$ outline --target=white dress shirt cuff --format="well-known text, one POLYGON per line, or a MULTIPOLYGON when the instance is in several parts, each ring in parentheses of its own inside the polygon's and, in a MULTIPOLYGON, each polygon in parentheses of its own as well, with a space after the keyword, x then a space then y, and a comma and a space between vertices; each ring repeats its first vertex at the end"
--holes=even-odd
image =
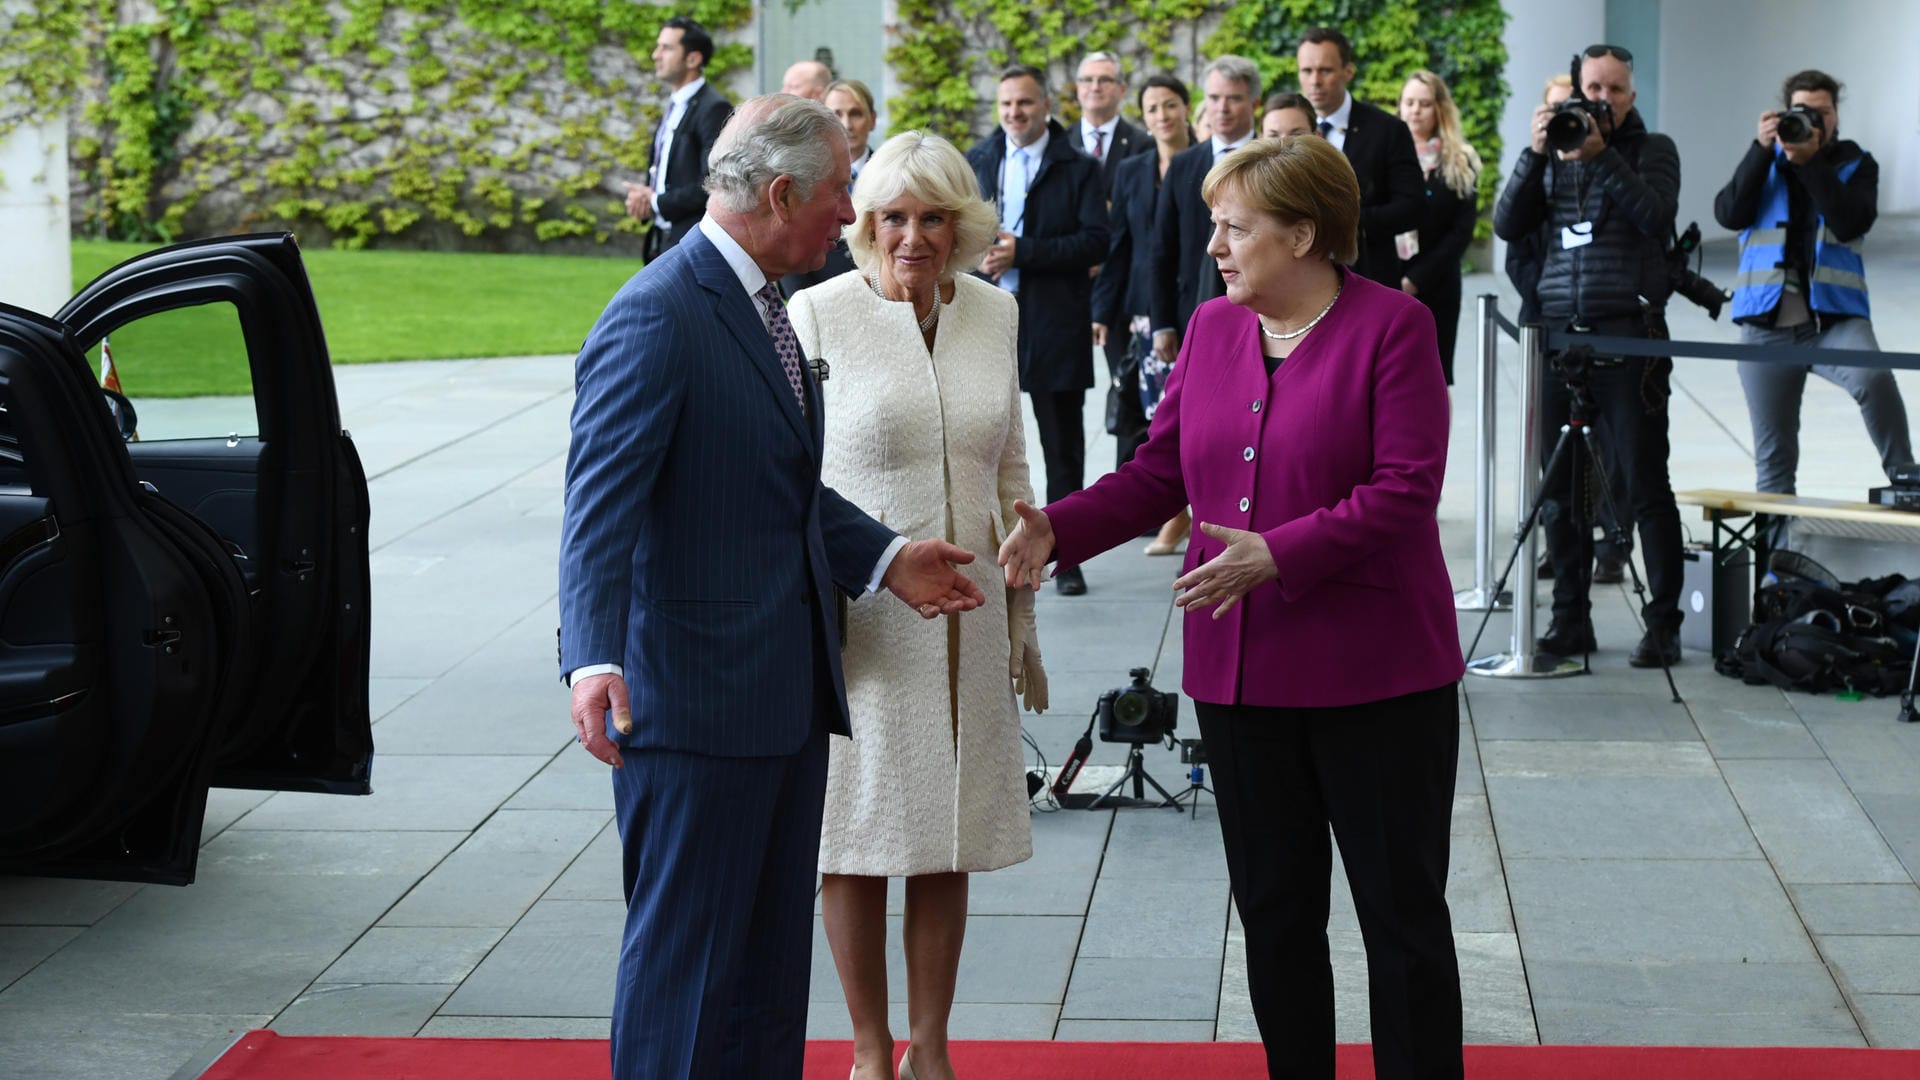
POLYGON ((587 665, 576 669, 569 673, 566 680, 569 687, 573 686, 581 679, 595 675, 604 674, 613 674, 624 679, 624 673, 622 665, 614 663, 602 663, 604 664, 587 665))
POLYGON ((882 580, 895 557, 909 542, 905 536, 896 536, 882 554, 871 576, 867 589, 867 594, 873 594, 880 589, 882 580))

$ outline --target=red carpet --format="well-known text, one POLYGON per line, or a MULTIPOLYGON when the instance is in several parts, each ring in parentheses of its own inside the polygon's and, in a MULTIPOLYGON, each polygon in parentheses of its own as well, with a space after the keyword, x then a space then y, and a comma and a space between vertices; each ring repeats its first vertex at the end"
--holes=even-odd
MULTIPOLYGON (((203 1075, 204 1080, 600 1080, 609 1076, 606 1042, 599 1040, 518 1040, 405 1038, 282 1037, 271 1031, 252 1031, 246 1035, 203 1075)), ((1920 1051, 1806 1048, 1471 1046, 1466 1049, 1466 1074, 1474 1080, 1816 1080, 1915 1080, 1920 1077, 1920 1051)), ((1256 1080, 1266 1076, 1260 1047, 1249 1043, 964 1042, 954 1044, 952 1055, 958 1072, 971 1080, 1256 1080)), ((852 1062, 848 1042, 815 1042, 808 1045, 805 1080, 844 1080, 852 1062)), ((1365 1080, 1373 1075, 1367 1046, 1340 1046, 1338 1074, 1341 1080, 1365 1080)))

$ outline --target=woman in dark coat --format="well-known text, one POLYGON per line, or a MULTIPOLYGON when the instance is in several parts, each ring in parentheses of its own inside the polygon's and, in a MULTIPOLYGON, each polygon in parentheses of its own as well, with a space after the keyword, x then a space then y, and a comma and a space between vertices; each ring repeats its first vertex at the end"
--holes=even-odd
POLYGON ((1400 95, 1399 116, 1409 126, 1425 177, 1426 206, 1418 231, 1395 238, 1402 261, 1401 290, 1421 300, 1433 312, 1446 384, 1453 384, 1454 353, 1462 301, 1462 258, 1471 241, 1477 216, 1477 177, 1482 165, 1478 155, 1463 137, 1458 110, 1444 81, 1431 71, 1420 70, 1410 75, 1400 95))
MULTIPOLYGON (((1121 392, 1140 392, 1144 415, 1150 422, 1168 371, 1153 355, 1147 314, 1155 270, 1151 254, 1154 215, 1160 183, 1173 156, 1193 144, 1193 134, 1189 124, 1189 92, 1184 82, 1169 74, 1154 74, 1147 79, 1137 98, 1142 117, 1156 144, 1156 154, 1135 154, 1116 168, 1110 204, 1110 252, 1095 283, 1092 308, 1095 345, 1104 344, 1110 334, 1131 334, 1137 362, 1131 382, 1121 392)), ((1175 554, 1190 529, 1190 518, 1184 510, 1163 525, 1145 552, 1154 555, 1175 554)), ((1132 456, 1130 447, 1116 469, 1132 456)))

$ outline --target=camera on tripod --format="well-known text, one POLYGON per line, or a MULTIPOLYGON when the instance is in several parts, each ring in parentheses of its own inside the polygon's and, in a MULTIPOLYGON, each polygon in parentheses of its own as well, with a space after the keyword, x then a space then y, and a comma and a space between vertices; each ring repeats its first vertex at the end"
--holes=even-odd
POLYGON ((1706 311, 1711 319, 1717 320, 1724 305, 1731 299, 1731 295, 1714 283, 1693 270, 1689 265, 1689 259, 1698 251, 1701 233, 1697 222, 1692 222, 1683 233, 1677 234, 1665 255, 1669 283, 1673 291, 1706 311))
POLYGON ((1581 56, 1576 54, 1571 63, 1572 95, 1554 107, 1554 113, 1546 123, 1546 141, 1551 148, 1565 153, 1578 149, 1603 120, 1609 122, 1613 119, 1609 102, 1587 99, 1581 88, 1581 56))
POLYGON ((1097 711, 1100 738, 1104 741, 1139 745, 1162 741, 1169 737, 1177 726, 1178 694, 1155 690, 1150 683, 1151 671, 1143 666, 1130 669, 1130 685, 1109 690, 1098 698, 1097 711))

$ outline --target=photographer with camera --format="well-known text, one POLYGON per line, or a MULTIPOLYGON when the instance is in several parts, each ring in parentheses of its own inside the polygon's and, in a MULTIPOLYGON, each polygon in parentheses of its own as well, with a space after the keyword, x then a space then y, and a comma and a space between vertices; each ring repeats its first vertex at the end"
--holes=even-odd
MULTIPOLYGON (((1536 294, 1538 318, 1552 327, 1578 333, 1639 338, 1664 336, 1664 305, 1672 290, 1665 249, 1673 230, 1679 187, 1679 159, 1671 138, 1649 132, 1635 109, 1631 53, 1615 46, 1595 44, 1573 59, 1574 94, 1558 106, 1541 105, 1534 111, 1531 146, 1522 151, 1495 211, 1495 233, 1512 244, 1547 229, 1536 294)), ((1602 459, 1624 473, 1652 593, 1642 612, 1647 631, 1628 659, 1634 667, 1651 667, 1678 662, 1682 555, 1679 519, 1667 470, 1670 361, 1597 356, 1566 371, 1565 355, 1553 358, 1563 377, 1547 381, 1541 422, 1554 434, 1570 419, 1576 388, 1590 402, 1596 426, 1611 443, 1602 459)), ((1544 493, 1558 504, 1542 518, 1555 573, 1552 623, 1537 648, 1552 655, 1578 656, 1595 650, 1589 593, 1594 544, 1580 472, 1565 458, 1544 480, 1544 493)))
MULTIPOLYGON (((1783 85, 1784 112, 1770 109, 1760 114, 1757 137, 1715 201, 1715 218, 1724 227, 1739 231, 1740 276, 1733 300, 1733 320, 1740 324, 1742 343, 1876 351, 1862 257, 1855 245, 1869 230, 1877 215, 1878 163, 1854 142, 1838 138, 1840 83, 1822 71, 1808 70, 1790 76, 1783 85)), ((1865 425, 1886 470, 1913 461, 1906 411, 1895 378, 1888 369, 1828 365, 1810 361, 1806 366, 1743 360, 1738 367, 1753 430, 1758 492, 1794 494, 1800 407, 1808 370, 1846 390, 1858 403, 1865 425)))

